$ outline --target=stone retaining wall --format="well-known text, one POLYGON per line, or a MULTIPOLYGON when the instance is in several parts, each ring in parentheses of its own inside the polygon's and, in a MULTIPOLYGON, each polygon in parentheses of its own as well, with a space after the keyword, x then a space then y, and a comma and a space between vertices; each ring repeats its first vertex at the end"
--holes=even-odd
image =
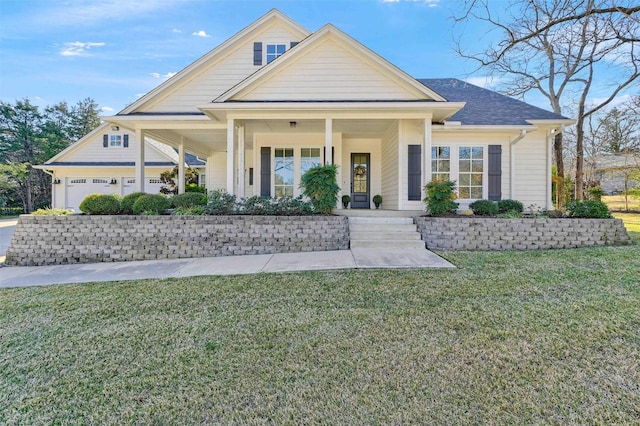
POLYGON ((630 244, 630 240, 622 221, 618 219, 514 219, 480 218, 446 218, 416 217, 415 221, 428 249, 445 250, 527 250, 572 248, 601 245, 621 245, 630 244))
POLYGON ((22 215, 19 219, 4 262, 8 265, 23 266, 160 259, 314 251, 345 250, 349 248, 348 218, 341 216, 81 216, 36 216, 22 215))

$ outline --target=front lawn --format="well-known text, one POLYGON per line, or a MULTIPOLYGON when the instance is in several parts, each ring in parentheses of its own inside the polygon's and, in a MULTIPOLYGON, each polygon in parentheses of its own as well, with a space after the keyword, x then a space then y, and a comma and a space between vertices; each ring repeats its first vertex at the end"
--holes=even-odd
POLYGON ((640 416, 640 246, 549 251, 446 253, 459 270, 343 271, 139 281, 0 290, 0 424, 268 424, 532 424, 637 423, 640 416))

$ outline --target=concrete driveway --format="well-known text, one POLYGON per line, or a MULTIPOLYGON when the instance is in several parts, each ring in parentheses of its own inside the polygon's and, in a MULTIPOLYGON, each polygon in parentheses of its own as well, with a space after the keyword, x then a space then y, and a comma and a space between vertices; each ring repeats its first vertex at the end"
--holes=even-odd
POLYGON ((0 263, 4 261, 5 257, 7 251, 14 231, 17 223, 17 219, 2 219, 0 222, 0 263))

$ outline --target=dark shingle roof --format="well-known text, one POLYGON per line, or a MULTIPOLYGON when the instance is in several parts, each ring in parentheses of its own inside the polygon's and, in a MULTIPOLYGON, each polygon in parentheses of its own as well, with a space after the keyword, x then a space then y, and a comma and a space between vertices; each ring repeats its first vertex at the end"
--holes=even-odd
POLYGON ((465 107, 447 120, 451 121, 458 121, 465 125, 530 125, 526 120, 567 120, 567 118, 487 89, 482 88, 454 78, 444 79, 417 79, 423 84, 439 94, 451 102, 466 102, 465 107))
POLYGON ((186 152, 185 153, 185 162, 186 162, 188 166, 192 167, 205 166, 206 162, 201 160, 196 156, 193 154, 186 152))

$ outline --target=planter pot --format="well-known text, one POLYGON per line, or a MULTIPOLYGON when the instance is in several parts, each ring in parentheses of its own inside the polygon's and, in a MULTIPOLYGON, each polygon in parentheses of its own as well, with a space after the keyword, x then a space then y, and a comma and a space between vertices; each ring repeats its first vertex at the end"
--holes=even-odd
POLYGON ((344 209, 347 209, 349 204, 349 202, 343 202, 343 205, 344 209))
POLYGON ((373 203, 375 204, 375 208, 378 209, 379 209, 381 203, 373 203))

